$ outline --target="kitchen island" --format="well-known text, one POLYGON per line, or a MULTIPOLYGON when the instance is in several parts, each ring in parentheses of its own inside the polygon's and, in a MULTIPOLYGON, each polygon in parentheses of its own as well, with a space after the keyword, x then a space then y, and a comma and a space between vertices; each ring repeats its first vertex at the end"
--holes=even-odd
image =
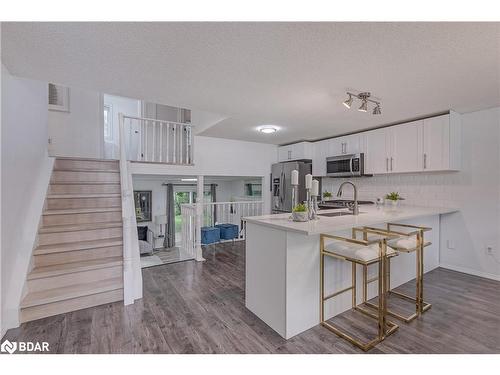
MULTIPOLYGON (((352 227, 383 225, 388 222, 422 225, 434 229, 426 234, 426 241, 431 241, 432 245, 426 247, 424 255, 424 273, 439 266, 439 249, 440 215, 449 214, 458 210, 451 208, 442 208, 407 206, 403 205, 399 207, 385 206, 361 206, 359 215, 331 216, 319 216, 318 220, 300 223, 291 221, 290 214, 267 215, 245 218, 246 224, 246 282, 245 301, 246 307, 283 337, 288 339, 310 328, 319 324, 319 274, 319 238, 321 233, 338 234, 350 237, 352 227)), ((330 259, 325 264, 325 294, 351 285, 351 265, 347 262, 330 259)), ((391 263, 391 286, 396 287, 415 278, 415 253, 396 256, 391 263)), ((334 316, 351 308, 351 293, 345 293, 325 303, 325 318, 329 319, 334 316)), ((368 299, 376 296, 376 283, 372 283, 368 289, 368 299)), ((321 210, 318 215, 329 214, 335 212, 347 212, 347 210, 321 210)), ((369 279, 377 274, 376 265, 369 269, 369 279)), ((358 301, 361 301, 361 287, 358 287, 358 301)), ((361 272, 358 272, 358 285, 361 286, 361 272)))

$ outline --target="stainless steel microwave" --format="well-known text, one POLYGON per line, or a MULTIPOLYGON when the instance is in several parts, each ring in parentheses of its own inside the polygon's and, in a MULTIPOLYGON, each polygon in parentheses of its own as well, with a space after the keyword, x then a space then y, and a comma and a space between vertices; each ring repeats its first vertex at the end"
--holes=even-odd
POLYGON ((326 175, 330 177, 341 177, 360 176, 364 176, 364 153, 359 153, 355 154, 347 154, 336 156, 326 158, 326 175))

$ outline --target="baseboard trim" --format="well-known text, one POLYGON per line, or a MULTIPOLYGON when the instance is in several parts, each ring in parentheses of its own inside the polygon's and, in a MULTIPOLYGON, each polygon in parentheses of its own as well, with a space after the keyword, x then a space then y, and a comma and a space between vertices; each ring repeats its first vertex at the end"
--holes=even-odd
POLYGON ((440 267, 443 268, 451 270, 468 274, 481 277, 490 279, 498 281, 500 281, 500 275, 497 275, 468 268, 464 267, 456 266, 454 265, 440 264, 440 267))

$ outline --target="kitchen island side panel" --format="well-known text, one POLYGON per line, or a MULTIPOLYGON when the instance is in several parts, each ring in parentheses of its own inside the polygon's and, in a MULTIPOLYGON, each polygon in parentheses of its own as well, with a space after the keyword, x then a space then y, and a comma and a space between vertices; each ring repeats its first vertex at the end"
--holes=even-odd
POLYGON ((287 339, 319 324, 319 289, 320 285, 319 260, 319 235, 306 236, 295 232, 287 232, 287 258, 286 281, 286 310, 287 314, 286 335, 287 339))
POLYGON ((286 338, 286 256, 287 232, 256 224, 246 223, 246 245, 245 256, 246 260, 245 285, 245 306, 253 313, 282 336, 286 338))

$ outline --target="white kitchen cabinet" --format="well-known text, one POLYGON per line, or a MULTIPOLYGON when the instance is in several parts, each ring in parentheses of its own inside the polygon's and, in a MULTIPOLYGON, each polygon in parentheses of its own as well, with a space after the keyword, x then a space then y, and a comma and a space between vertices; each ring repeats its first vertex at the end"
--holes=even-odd
POLYGON ((449 115, 444 115, 426 119, 423 120, 423 129, 422 166, 422 170, 427 171, 459 170, 461 165, 461 120, 460 115, 451 111, 449 115))
POLYGON ((357 153, 364 152, 364 133, 356 134, 330 139, 330 156, 336 156, 344 154, 353 154, 357 153))
POLYGON ((366 142, 365 151, 365 173, 370 174, 378 174, 389 173, 390 142, 390 136, 388 128, 383 128, 366 132, 365 133, 365 138, 366 142))
POLYGON ((313 176, 326 176, 326 158, 330 156, 330 139, 319 141, 314 143, 314 150, 312 166, 312 172, 313 176))
MULTIPOLYGON (((451 110, 449 114, 373 130, 352 135, 325 140, 313 143, 314 148, 313 157, 313 175, 323 177, 326 173, 326 158, 344 154, 365 153, 365 173, 370 174, 409 173, 431 171, 448 171, 459 170, 461 166, 461 116, 451 110)), ((289 154, 284 154, 285 159, 289 154)))
POLYGON ((296 160, 308 159, 312 159, 313 155, 313 147, 311 142, 302 142, 284 146, 278 147, 278 161, 280 162, 296 160))
POLYGON ((387 128, 390 134, 390 147, 388 165, 388 172, 393 173, 416 172, 422 170, 422 159, 421 155, 422 145, 422 134, 423 120, 412 122, 394 126, 387 128))

